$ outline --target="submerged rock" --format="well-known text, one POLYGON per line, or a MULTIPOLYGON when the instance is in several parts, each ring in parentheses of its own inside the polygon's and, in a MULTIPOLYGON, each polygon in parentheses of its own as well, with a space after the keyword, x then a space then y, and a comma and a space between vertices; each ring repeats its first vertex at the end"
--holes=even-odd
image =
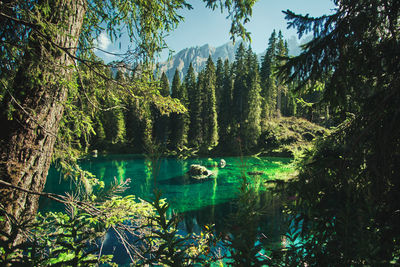
POLYGON ((194 165, 191 165, 189 170, 188 173, 192 179, 204 179, 209 177, 213 175, 213 172, 209 170, 205 167, 197 164, 192 164, 194 165))
POLYGON ((92 158, 93 157, 97 157, 98 155, 98 150, 92 150, 91 153, 92 158))
POLYGON ((221 159, 218 165, 218 167, 223 168, 226 166, 226 161, 223 159, 221 159))

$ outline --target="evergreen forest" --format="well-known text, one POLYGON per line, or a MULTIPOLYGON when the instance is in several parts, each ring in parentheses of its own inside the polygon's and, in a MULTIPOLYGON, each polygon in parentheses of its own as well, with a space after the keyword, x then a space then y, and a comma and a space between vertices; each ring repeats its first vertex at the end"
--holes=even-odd
POLYGON ((289 56, 288 45, 281 31, 272 31, 261 59, 253 52, 246 24, 251 18, 256 0, 203 0, 203 5, 215 12, 225 12, 231 24, 230 35, 233 41, 243 40, 236 51, 234 61, 208 58, 205 68, 196 74, 191 63, 182 78, 177 70, 171 81, 155 67, 157 55, 168 46, 165 38, 184 20, 179 11, 192 9, 190 1, 66 0, 0 0, 0 215, 0 265, 8 266, 116 266, 113 253, 104 253, 103 246, 111 232, 117 238, 130 265, 142 266, 400 266, 400 49, 400 2, 396 0, 331 0, 336 7, 331 14, 318 17, 283 10, 289 28, 297 29, 298 37, 312 35, 312 40, 303 45, 300 55, 289 56), (240 182, 232 214, 226 218, 230 228, 221 236, 212 225, 204 225, 200 233, 182 233, 180 215, 172 211, 161 190, 156 187, 151 201, 123 193, 131 186, 140 186, 128 179, 108 184, 80 166, 80 160, 103 154, 123 154, 145 154, 147 175, 155 186, 160 172, 160 158, 187 158, 228 156, 245 157, 279 156, 291 158, 296 170, 290 177, 260 182, 244 169, 237 175, 240 182), (286 231, 279 246, 265 247, 260 240, 265 239, 259 230, 268 206, 277 205, 285 220, 286 231), (104 33, 114 42, 121 38, 122 32, 128 35, 131 46, 117 61, 106 64, 94 52, 99 36, 104 33), (60 194, 44 191, 50 167, 58 169, 71 184, 71 191, 60 194), (39 200, 45 198, 63 205, 64 212, 39 212, 39 200), (264 198, 260 191, 269 191, 273 200, 264 198))
MULTIPOLYGON (((265 145, 265 135, 270 134, 271 122, 283 117, 293 117, 304 118, 321 125, 326 126, 334 123, 334 119, 329 116, 329 106, 310 108, 322 98, 321 82, 313 86, 309 93, 297 97, 292 89, 296 88, 297 82, 285 84, 278 74, 278 67, 283 65, 288 57, 288 48, 280 30, 278 34, 274 30, 270 37, 266 54, 262 58, 262 62, 258 62, 257 56, 250 47, 246 48, 244 43, 240 43, 236 53, 234 62, 224 61, 220 58, 214 63, 209 55, 205 68, 196 75, 191 63, 185 76, 181 78, 177 69, 171 83, 164 72, 159 79, 152 77, 154 85, 162 97, 169 97, 183 105, 184 112, 163 113, 156 105, 143 99, 132 100, 132 96, 120 97, 106 104, 109 108, 96 113, 92 119, 95 123, 93 128, 95 136, 86 144, 88 148, 106 152, 128 152, 145 153, 155 148, 162 153, 181 157, 199 155, 244 155, 262 151, 265 145)), ((135 78, 133 72, 120 67, 114 71, 115 80, 121 84, 134 82, 135 78)), ((114 73, 108 73, 112 77, 114 73)))

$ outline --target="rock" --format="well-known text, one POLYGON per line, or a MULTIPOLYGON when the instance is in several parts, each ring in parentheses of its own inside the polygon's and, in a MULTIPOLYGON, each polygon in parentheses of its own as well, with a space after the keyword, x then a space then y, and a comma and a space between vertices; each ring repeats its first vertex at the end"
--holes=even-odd
POLYGON ((223 168, 226 166, 226 161, 223 159, 221 159, 218 165, 218 167, 223 168))
POLYGON ((92 158, 93 157, 97 157, 98 155, 98 150, 95 150, 91 151, 92 158))
POLYGON ((198 179, 204 179, 209 177, 214 174, 213 173, 213 172, 209 170, 205 167, 197 164, 192 164, 194 165, 191 165, 189 170, 188 173, 191 177, 191 178, 198 179))

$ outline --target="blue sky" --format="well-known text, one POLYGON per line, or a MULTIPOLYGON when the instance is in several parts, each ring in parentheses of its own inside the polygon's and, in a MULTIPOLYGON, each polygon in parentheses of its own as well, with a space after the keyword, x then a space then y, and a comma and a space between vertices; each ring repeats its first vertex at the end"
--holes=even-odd
MULTIPOLYGON (((253 15, 249 22, 245 26, 251 33, 253 51, 258 53, 262 52, 266 49, 269 37, 273 29, 282 30, 284 37, 289 38, 296 35, 296 31, 292 29, 287 30, 287 22, 284 18, 282 11, 288 9, 296 13, 305 14, 309 14, 312 16, 318 16, 331 13, 335 6, 331 0, 259 0, 255 5, 253 9, 253 15)), ((189 3, 193 6, 193 10, 183 10, 179 13, 185 17, 185 21, 180 23, 174 31, 170 33, 166 40, 170 48, 176 52, 188 47, 197 46, 201 46, 208 43, 212 46, 216 47, 230 41, 229 28, 230 30, 230 20, 225 18, 227 14, 221 14, 220 9, 213 11, 204 7, 205 3, 200 0, 190 0, 189 3)), ((99 38, 99 47, 110 52, 121 52, 119 49, 119 42, 112 44, 106 35, 102 34, 99 38)), ((98 54, 107 62, 114 59, 109 55, 105 55, 100 52, 98 54)), ((128 46, 126 38, 121 39, 121 46, 122 52, 128 46)), ((168 53, 164 52, 161 57, 161 61, 166 60, 168 53)))

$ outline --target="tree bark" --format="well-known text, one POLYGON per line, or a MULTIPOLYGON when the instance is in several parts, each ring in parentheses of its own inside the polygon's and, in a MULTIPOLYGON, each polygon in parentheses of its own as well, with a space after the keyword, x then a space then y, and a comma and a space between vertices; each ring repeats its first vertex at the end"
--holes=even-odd
MULTIPOLYGON (((75 63, 70 55, 75 55, 86 9, 86 0, 58 0, 51 3, 52 12, 43 16, 44 20, 55 27, 56 32, 51 28, 31 31, 28 45, 29 49, 25 52, 24 61, 19 69, 9 94, 10 100, 15 109, 12 115, 12 120, 3 121, 3 134, 0 149, 0 179, 28 190, 42 192, 45 184, 52 157, 58 131, 68 93, 68 82, 72 79, 73 70, 67 67, 75 63)), ((33 218, 37 211, 39 196, 0 186, 0 205, 1 215, 11 218, 20 224, 33 218)), ((8 221, 0 223, 0 231, 9 234, 15 230, 8 221)), ((16 238, 11 241, 15 244, 23 240, 19 233, 16 238)), ((4 236, 3 240, 8 238, 4 236)))

